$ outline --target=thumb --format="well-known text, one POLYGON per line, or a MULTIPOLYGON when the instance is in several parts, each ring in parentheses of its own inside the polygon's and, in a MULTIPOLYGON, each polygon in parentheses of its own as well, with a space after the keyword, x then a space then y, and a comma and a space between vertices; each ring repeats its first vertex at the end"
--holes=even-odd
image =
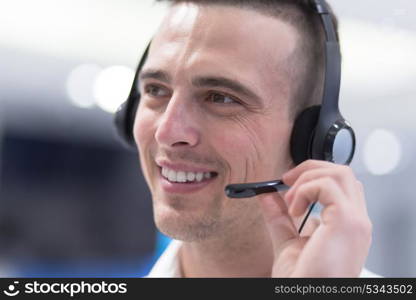
POLYGON ((276 193, 269 193, 263 194, 256 196, 258 198, 265 222, 269 232, 275 251, 277 251, 283 243, 298 236, 296 228, 292 219, 289 215, 287 206, 285 202, 279 193, 275 192, 276 193))

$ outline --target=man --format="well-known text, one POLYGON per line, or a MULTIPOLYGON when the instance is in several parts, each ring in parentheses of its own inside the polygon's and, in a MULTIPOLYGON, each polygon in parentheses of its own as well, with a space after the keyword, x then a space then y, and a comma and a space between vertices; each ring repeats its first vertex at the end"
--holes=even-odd
POLYGON ((323 30, 318 17, 301 1, 280 0, 236 1, 225 0, 185 1, 176 0, 173 4, 152 41, 147 60, 139 74, 141 98, 134 125, 134 137, 138 147, 142 169, 152 194, 155 223, 160 231, 175 239, 154 267, 149 276, 158 277, 353 277, 369 275, 363 268, 371 242, 371 224, 367 213, 362 185, 355 177, 350 168, 321 161, 309 160, 295 167, 290 156, 289 145, 292 126, 297 114, 305 108, 321 102, 323 79, 323 30), (244 199, 229 199, 224 193, 224 187, 231 183, 265 181, 280 178, 292 188, 285 194, 272 193, 244 199), (304 215, 309 204, 316 201, 323 206, 320 223, 310 220, 301 237, 297 232, 300 218, 304 215))

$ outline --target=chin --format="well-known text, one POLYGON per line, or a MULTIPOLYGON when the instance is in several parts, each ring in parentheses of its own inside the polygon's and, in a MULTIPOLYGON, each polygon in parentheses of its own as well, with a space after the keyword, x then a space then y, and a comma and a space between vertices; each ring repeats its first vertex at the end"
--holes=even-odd
POLYGON ((214 237, 218 235, 218 231, 220 220, 220 212, 210 211, 210 212, 199 210, 189 210, 179 209, 175 206, 167 205, 164 200, 164 203, 154 203, 154 219, 156 226, 160 232, 174 239, 189 242, 194 242, 206 240, 214 237))

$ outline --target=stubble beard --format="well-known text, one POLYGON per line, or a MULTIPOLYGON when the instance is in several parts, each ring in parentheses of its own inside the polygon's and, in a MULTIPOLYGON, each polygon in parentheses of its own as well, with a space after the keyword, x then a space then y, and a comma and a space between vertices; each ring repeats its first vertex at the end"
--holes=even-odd
POLYGON ((182 201, 190 201, 179 196, 173 196, 170 200, 170 204, 168 205, 163 201, 153 198, 154 218, 156 226, 162 233, 174 239, 189 242, 198 242, 207 240, 218 236, 223 226, 221 219, 221 202, 223 197, 216 195, 209 205, 206 209, 188 211, 182 201))

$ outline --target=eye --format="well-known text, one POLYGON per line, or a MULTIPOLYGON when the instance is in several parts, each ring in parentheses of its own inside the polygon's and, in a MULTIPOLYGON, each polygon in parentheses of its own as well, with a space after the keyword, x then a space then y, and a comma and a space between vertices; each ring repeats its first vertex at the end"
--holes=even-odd
POLYGON ((239 104, 239 102, 233 99, 235 98, 232 97, 224 94, 216 93, 211 93, 208 98, 211 102, 222 104, 239 104))
POLYGON ((169 91, 167 89, 157 85, 151 84, 146 86, 145 87, 145 93, 150 95, 154 97, 165 97, 169 95, 169 91))

